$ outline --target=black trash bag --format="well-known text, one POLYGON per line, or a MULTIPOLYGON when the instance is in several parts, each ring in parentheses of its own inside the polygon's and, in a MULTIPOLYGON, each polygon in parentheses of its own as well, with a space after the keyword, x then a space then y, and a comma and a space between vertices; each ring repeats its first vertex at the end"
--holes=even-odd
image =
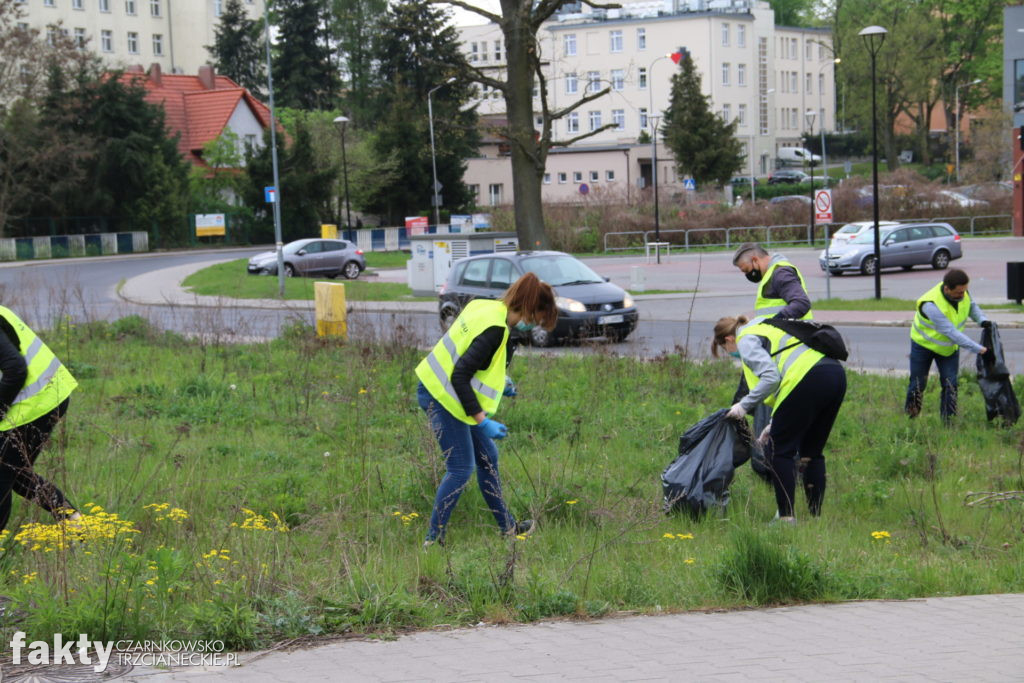
POLYGON ((746 420, 725 419, 728 409, 722 409, 704 418, 685 432, 680 439, 678 456, 662 473, 664 513, 686 512, 695 519, 702 517, 710 508, 725 508, 729 501, 729 488, 736 468, 749 460, 752 438, 746 420))
MULTIPOLYGON (((752 439, 750 439, 749 458, 752 469, 759 478, 768 483, 772 482, 773 477, 765 458, 764 452, 758 441, 759 436, 771 421, 772 416, 770 408, 761 401, 753 412, 753 426, 752 439)), ((739 384, 732 401, 734 405, 750 392, 744 375, 741 374, 739 384)))
POLYGON ((987 417, 990 422, 996 417, 1001 417, 1006 427, 1015 424, 1020 417, 1021 409, 1011 383, 1010 374, 1006 364, 997 324, 993 322, 989 327, 983 328, 981 342, 989 351, 976 357, 976 363, 978 382, 985 401, 987 417))

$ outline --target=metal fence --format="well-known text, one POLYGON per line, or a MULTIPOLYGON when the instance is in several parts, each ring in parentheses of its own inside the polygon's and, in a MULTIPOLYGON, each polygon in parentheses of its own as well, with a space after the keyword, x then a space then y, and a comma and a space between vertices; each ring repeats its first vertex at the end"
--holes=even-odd
MULTIPOLYGON (((661 230, 611 232, 604 234, 604 252, 642 249, 647 244, 657 240, 671 242, 673 247, 688 250, 695 248, 727 248, 747 242, 758 242, 767 246, 780 245, 805 244, 809 246, 823 245, 827 237, 842 223, 831 223, 812 227, 807 224, 713 228, 678 229, 661 230), (670 239, 670 236, 682 234, 682 239, 670 239)), ((992 215, 901 219, 902 223, 925 222, 948 222, 962 235, 1006 234, 1012 232, 1012 215, 992 215)))

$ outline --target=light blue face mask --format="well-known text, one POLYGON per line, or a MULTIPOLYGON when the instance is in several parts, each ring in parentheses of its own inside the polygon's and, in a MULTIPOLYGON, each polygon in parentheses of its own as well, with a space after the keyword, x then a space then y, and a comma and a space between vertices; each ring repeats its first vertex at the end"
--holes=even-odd
POLYGON ((729 355, 733 357, 738 359, 741 357, 739 352, 738 351, 733 351, 729 352, 729 355))
POLYGON ((515 324, 515 328, 517 331, 524 332, 529 332, 536 327, 536 323, 527 323, 521 320, 515 324))

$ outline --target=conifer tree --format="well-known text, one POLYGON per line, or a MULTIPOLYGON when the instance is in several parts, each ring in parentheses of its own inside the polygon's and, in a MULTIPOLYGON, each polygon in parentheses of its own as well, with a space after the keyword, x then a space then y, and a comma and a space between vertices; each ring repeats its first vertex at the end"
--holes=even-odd
POLYGON ((214 45, 206 46, 217 72, 230 78, 256 96, 264 99, 266 90, 265 45, 263 38, 263 21, 249 18, 241 0, 227 0, 224 11, 216 28, 214 45))
POLYGON ((272 67, 276 105, 307 110, 330 109, 336 104, 339 88, 339 78, 337 66, 332 59, 332 52, 328 42, 328 26, 330 18, 326 0, 276 0, 275 21, 278 31, 272 67))

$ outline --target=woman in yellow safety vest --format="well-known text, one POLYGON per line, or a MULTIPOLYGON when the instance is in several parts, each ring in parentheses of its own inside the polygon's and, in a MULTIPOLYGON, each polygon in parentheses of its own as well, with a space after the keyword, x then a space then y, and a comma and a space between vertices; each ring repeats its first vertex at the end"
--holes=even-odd
POLYGON ((794 499, 799 462, 810 513, 814 516, 820 515, 826 484, 826 470, 823 451, 846 392, 846 378, 844 369, 839 362, 809 347, 783 331, 756 318, 748 326, 746 317, 723 317, 715 324, 712 354, 717 358, 719 348, 740 359, 750 392, 731 407, 726 416, 741 420, 761 402, 772 409, 772 419, 761 435, 761 442, 765 449, 765 460, 771 467, 779 520, 794 523, 794 499))
POLYGON ((416 368, 419 383, 417 391, 418 402, 427 415, 445 459, 446 471, 437 491, 424 547, 443 542, 451 513, 474 470, 483 496, 503 533, 516 536, 531 533, 535 526, 531 520, 516 521, 504 503, 498 469, 498 452, 494 440, 507 436, 507 426, 492 419, 503 395, 515 396, 515 388, 506 375, 506 368, 515 347, 510 343, 512 329, 525 334, 538 325, 548 330, 555 328, 558 312, 553 289, 532 273, 526 273, 511 285, 500 300, 472 300, 463 310, 442 338, 416 368))
POLYGON ((77 519, 81 516, 56 486, 33 471, 33 466, 54 428, 66 411, 70 394, 78 384, 70 373, 35 333, 8 308, 0 306, 0 427, 0 530, 6 526, 12 507, 12 491, 44 508, 58 519, 77 519))

